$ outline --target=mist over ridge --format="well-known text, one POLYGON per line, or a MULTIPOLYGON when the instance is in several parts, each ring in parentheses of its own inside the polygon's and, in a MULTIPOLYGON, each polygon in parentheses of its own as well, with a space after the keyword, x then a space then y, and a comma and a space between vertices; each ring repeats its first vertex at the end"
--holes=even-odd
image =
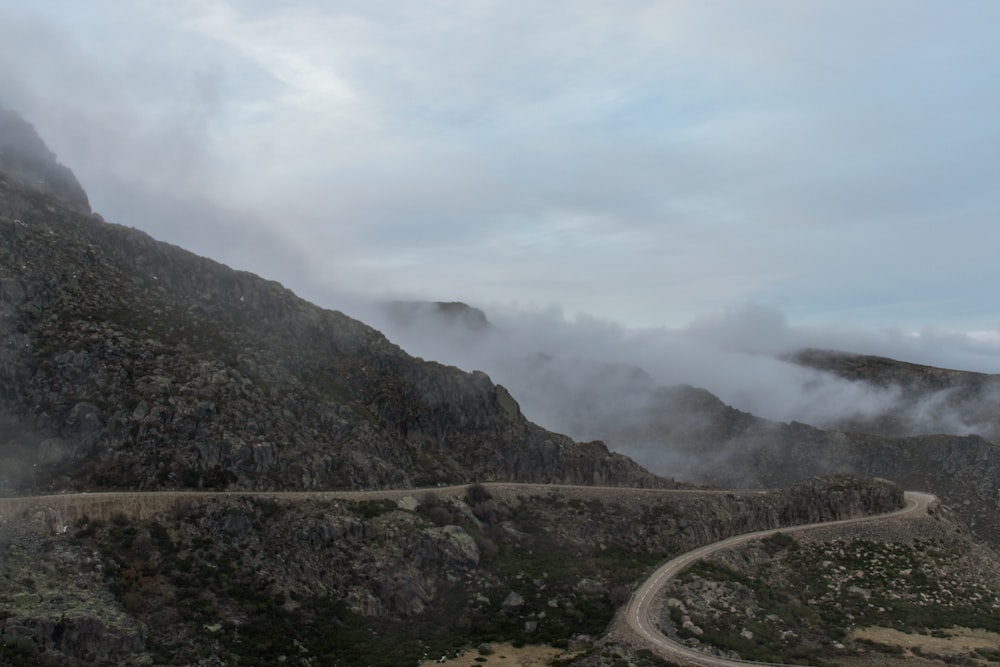
MULTIPOLYGON (((955 389, 946 387, 914 395, 905 382, 876 383, 847 378, 791 360, 792 353, 806 349, 838 350, 949 368, 995 369, 1000 363, 994 345, 959 334, 920 334, 790 326, 778 309, 752 303, 714 317, 700 319, 683 329, 633 329, 582 314, 570 319, 559 308, 527 309, 507 305, 457 316, 454 304, 446 311, 433 303, 407 302, 405 318, 400 316, 399 302, 386 302, 360 309, 356 314, 412 354, 467 369, 481 369, 510 390, 528 417, 537 423, 580 439, 600 439, 657 472, 674 474, 711 459, 725 460, 727 451, 747 446, 745 429, 754 431, 753 440, 767 439, 766 430, 800 422, 819 429, 895 429, 896 434, 998 435, 993 408, 1000 400, 1000 383, 990 376, 976 396, 962 396, 957 410, 955 389), (712 425, 725 405, 758 419, 740 428, 712 425), (682 387, 710 392, 720 403, 680 395, 682 387), (708 449, 687 450, 684 441, 693 438, 708 449)), ((721 420, 741 419, 732 413, 721 420)))

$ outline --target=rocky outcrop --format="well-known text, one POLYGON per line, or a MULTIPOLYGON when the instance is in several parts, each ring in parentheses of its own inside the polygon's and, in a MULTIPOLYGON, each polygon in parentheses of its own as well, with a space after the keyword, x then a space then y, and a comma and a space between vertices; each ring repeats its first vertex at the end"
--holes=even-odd
POLYGON ((99 618, 89 617, 71 618, 61 617, 57 620, 47 618, 7 619, 0 623, 4 644, 25 649, 30 646, 32 652, 40 649, 43 654, 55 652, 68 656, 72 656, 84 662, 103 664, 131 664, 145 647, 138 627, 129 628, 125 631, 115 628, 110 628, 99 618))
POLYGON ((33 127, 17 114, 7 109, 0 109, 0 179, 38 193, 69 209, 84 213, 91 212, 86 194, 74 175, 68 168, 58 163, 54 155, 46 146, 33 127))
POLYGON ((510 591, 501 604, 501 610, 508 615, 516 615, 520 613, 525 604, 525 599, 515 591, 510 591))
POLYGON ((124 609, 107 588, 100 557, 97 552, 68 542, 61 529, 56 536, 49 529, 49 515, 43 511, 26 521, 0 522, 0 574, 4 575, 6 582, 0 595, 0 664, 76 665, 81 664, 135 665, 146 663, 145 629, 124 609))
POLYGON ((433 565, 442 567, 449 578, 456 578, 475 569, 479 564, 481 556, 480 548, 475 541, 461 526, 449 525, 443 527, 425 529, 423 538, 415 549, 415 560, 418 565, 433 565))

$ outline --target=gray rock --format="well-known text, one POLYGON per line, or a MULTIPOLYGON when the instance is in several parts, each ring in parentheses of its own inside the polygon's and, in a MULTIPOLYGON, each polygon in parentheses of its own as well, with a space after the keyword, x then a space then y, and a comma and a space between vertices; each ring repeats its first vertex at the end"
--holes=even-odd
POLYGON ((252 519, 245 512, 236 511, 228 514, 224 521, 223 528, 226 534, 237 540, 243 540, 253 531, 252 519))
POLYGON ((850 585, 847 589, 848 594, 858 595, 862 597, 866 600, 870 599, 871 595, 871 591, 867 589, 860 587, 856 585, 850 585))
POLYGON ((419 501, 415 497, 411 496, 406 496, 397 500, 397 506, 401 509, 408 511, 412 511, 416 510, 419 506, 419 501))
POLYGON ((474 539, 461 526, 450 525, 438 528, 428 528, 423 531, 424 538, 418 546, 415 555, 418 563, 432 563, 444 566, 446 570, 454 575, 459 575, 470 571, 478 566, 481 555, 480 550, 474 539))
POLYGON ((99 410, 95 405, 87 402, 81 402, 74 405, 67 417, 64 429, 64 434, 71 444, 73 456, 79 458, 85 457, 93 453, 97 442, 103 431, 103 425, 99 410))
POLYGON ((378 582, 377 587, 377 596, 386 609, 392 612, 404 615, 412 615, 422 613, 432 598, 420 580, 398 575, 391 580, 378 582))
POLYGON ((604 586, 598 581, 591 579, 584 578, 577 582, 575 589, 586 595, 596 595, 602 593, 604 590, 604 586))
POLYGON ((502 611, 510 615, 516 615, 520 613, 525 604, 525 599, 519 594, 517 592, 511 591, 506 597, 502 603, 501 606, 502 611))

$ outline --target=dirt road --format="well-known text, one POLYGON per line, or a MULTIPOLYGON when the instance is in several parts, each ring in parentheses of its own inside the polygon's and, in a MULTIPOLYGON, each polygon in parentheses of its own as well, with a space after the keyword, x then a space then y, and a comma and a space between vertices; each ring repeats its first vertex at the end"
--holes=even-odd
POLYGON ((672 640, 658 630, 651 619, 659 605, 657 594, 669 580, 676 576, 689 565, 718 551, 731 548, 781 532, 786 534, 807 531, 811 529, 850 525, 862 522, 889 520, 925 515, 930 504, 937 499, 932 495, 916 492, 905 492, 906 506, 902 509, 891 513, 742 534, 692 550, 673 559, 662 566, 644 583, 636 590, 626 610, 626 621, 631 630, 639 636, 648 647, 662 657, 679 664, 700 667, 741 667, 747 665, 774 665, 769 663, 735 660, 710 655, 690 648, 672 640))
MULTIPOLYGON (((84 517, 107 520, 118 513, 135 520, 146 519, 175 507, 179 502, 223 498, 253 497, 270 499, 280 502, 297 502, 307 500, 339 500, 356 501, 385 499, 396 500, 409 496, 419 499, 429 493, 442 497, 465 496, 469 485, 456 485, 424 488, 361 491, 270 492, 266 491, 162 491, 140 492, 136 491, 76 493, 0 498, 0 518, 12 518, 27 512, 39 510, 56 512, 68 523, 84 517)), ((710 495, 725 494, 751 496, 767 493, 760 491, 727 491, 696 489, 666 489, 507 483, 483 483, 492 496, 504 499, 531 496, 543 496, 556 492, 565 497, 591 498, 596 497, 674 495, 710 495)))

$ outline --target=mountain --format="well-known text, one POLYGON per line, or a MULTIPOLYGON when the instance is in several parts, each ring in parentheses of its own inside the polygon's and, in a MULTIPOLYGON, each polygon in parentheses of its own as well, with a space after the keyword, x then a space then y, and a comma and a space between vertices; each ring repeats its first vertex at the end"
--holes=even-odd
POLYGON ((440 302, 406 301, 396 300, 380 304, 385 313, 397 324, 406 327, 420 326, 425 320, 430 320, 433 326, 437 326, 442 322, 450 326, 455 326, 471 332, 480 332, 489 328, 490 324, 484 312, 480 309, 461 302, 440 302))
POLYGON ((596 442, 578 443, 533 424, 523 416, 515 399, 486 375, 414 359, 375 330, 342 314, 310 305, 280 285, 197 256, 91 214, 77 180, 52 157, 30 127, 7 116, 0 189, 0 317, 6 343, 0 353, 0 492, 81 488, 356 489, 491 480, 658 486, 670 484, 596 442))
MULTIPOLYGON (((89 665, 411 665, 466 650, 462 664, 481 664, 502 640, 501 658, 531 643, 545 646, 560 664, 588 667, 664 664, 614 632, 615 613, 659 562, 692 548, 744 532, 893 510, 902 503, 902 488, 889 480, 838 476, 810 479, 772 492, 683 489, 595 441, 576 442, 528 420, 514 396, 484 374, 414 358, 362 321, 307 303, 277 283, 205 259, 94 215, 82 187, 23 120, 5 111, 0 125, 0 496, 54 493, 34 498, 0 498, 0 664, 66 667, 89 665), (477 482, 553 482, 547 487, 477 482), (368 490, 334 496, 318 492, 331 489, 368 490)), ((549 396, 582 426, 608 421, 608 434, 699 455, 702 477, 753 481, 800 479, 808 468, 859 468, 860 455, 925 489, 979 462, 981 438, 966 438, 960 458, 938 456, 954 444, 903 449, 899 437, 828 432, 805 425, 766 422, 694 387, 660 387, 639 367, 573 362, 576 390, 562 393, 556 380, 569 366, 557 355, 531 355, 522 362, 550 380, 549 396), (598 387, 622 392, 631 407, 608 401, 598 387), (937 461, 941 475, 923 479, 929 459, 937 461)), ((936 506, 932 515, 875 535, 906 556, 909 571, 947 573, 947 588, 904 590, 940 611, 926 627, 940 633, 956 623, 992 629, 1000 593, 992 573, 1000 560, 967 530, 958 511, 936 506), (955 590, 979 595, 952 606, 955 590)), ((778 637, 787 654, 812 661, 834 659, 841 639, 864 660, 876 654, 870 645, 845 638, 849 620, 811 616, 808 637, 778 637)), ((439 319, 473 337, 496 331, 483 312, 460 303, 397 303, 387 306, 405 325, 430 328, 439 319)), ((867 535, 827 552, 851 566, 830 583, 841 585, 861 566, 851 550, 871 544, 867 535)), ((761 634, 757 600, 736 610, 761 634)), ((903 630, 926 616, 894 610, 903 630)), ((872 594, 895 595, 897 578, 885 578, 872 594)), ((804 603, 792 596, 775 611, 799 613, 804 603)), ((746 565, 763 572, 769 565, 759 553, 746 565)), ((969 489, 989 480, 969 474, 969 489)), ((785 577, 768 578, 777 591, 785 577)))

